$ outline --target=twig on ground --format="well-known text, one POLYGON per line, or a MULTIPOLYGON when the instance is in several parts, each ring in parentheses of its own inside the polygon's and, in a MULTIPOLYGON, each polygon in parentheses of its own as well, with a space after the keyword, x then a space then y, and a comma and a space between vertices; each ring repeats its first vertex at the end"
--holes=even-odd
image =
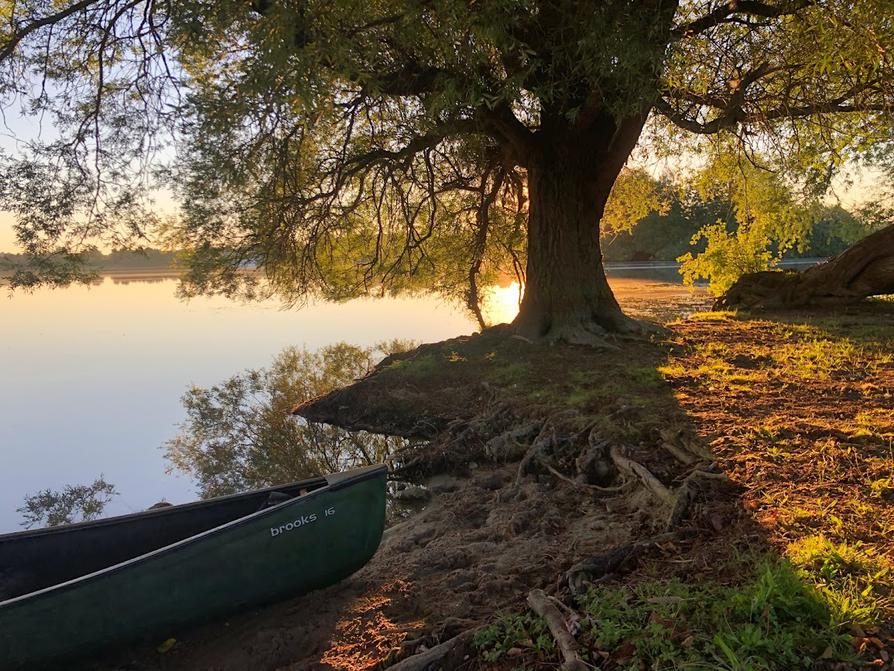
POLYGON ((541 589, 536 589, 529 592, 527 599, 528 604, 532 610, 544 619, 562 655, 564 662, 560 667, 561 671, 588 671, 590 667, 583 661, 578 653, 579 647, 577 642, 568 630, 562 612, 557 608, 555 600, 547 595, 541 589))

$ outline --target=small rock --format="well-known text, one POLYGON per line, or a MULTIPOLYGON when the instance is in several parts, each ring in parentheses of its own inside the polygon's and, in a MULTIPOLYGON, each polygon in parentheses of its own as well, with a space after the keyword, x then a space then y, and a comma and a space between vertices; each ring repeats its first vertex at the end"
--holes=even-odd
POLYGON ((430 478, 427 483, 427 486, 430 492, 437 494, 446 493, 456 491, 459 487, 459 483, 457 479, 452 476, 445 474, 439 474, 430 478))
POLYGON ((409 535, 409 540, 413 543, 424 546, 428 542, 437 534, 437 528, 433 525, 424 525, 419 528, 409 535))
POLYGON ((504 479, 499 473, 492 473, 489 475, 477 478, 474 480, 474 484, 479 487, 490 491, 494 491, 500 489, 504 486, 504 479))
POLYGON ((398 491, 394 495, 395 499, 403 501, 428 501, 431 497, 431 491, 419 485, 410 485, 398 491))
POLYGON ((755 358, 751 356, 743 354, 738 354, 730 359, 729 362, 734 366, 745 369, 755 369, 760 367, 761 363, 760 359, 755 358))

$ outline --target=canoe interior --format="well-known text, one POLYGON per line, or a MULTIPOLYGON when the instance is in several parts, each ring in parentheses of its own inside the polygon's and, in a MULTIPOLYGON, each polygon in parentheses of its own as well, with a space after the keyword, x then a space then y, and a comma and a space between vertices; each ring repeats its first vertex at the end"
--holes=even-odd
POLYGON ((251 514, 270 506, 327 486, 325 477, 189 504, 156 509, 139 513, 53 528, 0 535, 0 602, 43 589, 117 564, 251 514))

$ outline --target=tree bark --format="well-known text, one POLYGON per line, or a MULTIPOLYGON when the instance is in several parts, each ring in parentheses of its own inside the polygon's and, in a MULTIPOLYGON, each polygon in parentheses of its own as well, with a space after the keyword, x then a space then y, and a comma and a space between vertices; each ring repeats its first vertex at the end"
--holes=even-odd
POLYGON ((609 286, 603 268, 599 237, 599 223, 612 187, 639 136, 643 122, 637 118, 625 124, 613 125, 596 140, 569 132, 562 133, 559 140, 543 140, 549 145, 532 156, 527 165, 529 202, 525 291, 518 315, 513 323, 516 332, 532 339, 560 340, 577 344, 600 344, 606 332, 628 332, 641 330, 640 323, 624 315, 609 286))
POLYGON ((747 274, 735 282, 725 294, 718 299, 715 305, 716 309, 778 309, 814 306, 839 306, 855 303, 874 295, 894 294, 894 224, 866 237, 832 259, 814 266, 801 273, 789 271, 769 271, 747 274))

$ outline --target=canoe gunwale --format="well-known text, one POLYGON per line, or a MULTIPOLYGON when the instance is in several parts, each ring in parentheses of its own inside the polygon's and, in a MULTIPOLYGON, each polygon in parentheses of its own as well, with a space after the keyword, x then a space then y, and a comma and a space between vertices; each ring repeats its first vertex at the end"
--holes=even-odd
MULTIPOLYGON (((309 483, 325 482, 325 484, 303 495, 296 496, 271 507, 265 508, 135 557, 90 573, 0 602, 0 610, 14 607, 26 601, 34 600, 48 595, 75 588, 81 585, 127 569, 133 566, 147 562, 159 556, 177 551, 188 545, 200 542, 212 536, 225 533, 268 516, 274 515, 291 506, 302 504, 325 493, 344 489, 387 472, 387 466, 379 464, 284 485, 274 486, 240 494, 236 494, 147 512, 169 514, 174 511, 203 504, 252 495, 268 491, 272 492, 287 487, 309 483)), ((101 522, 118 522, 134 515, 126 515, 63 527, 50 528, 68 530, 74 527, 80 528, 101 522)), ((30 532, 19 532, 0 536, 0 541, 13 537, 22 537, 30 532)))
POLYGON ((130 521, 137 517, 161 517, 175 515, 186 510, 192 510, 212 507, 219 504, 264 493, 271 493, 286 488, 291 488, 318 485, 317 489, 326 487, 328 482, 326 476, 321 476, 299 481, 233 494, 141 511, 94 520, 43 528, 0 534, 0 543, 48 535, 55 535, 75 533, 87 528, 97 528, 107 526, 113 526, 130 521))

